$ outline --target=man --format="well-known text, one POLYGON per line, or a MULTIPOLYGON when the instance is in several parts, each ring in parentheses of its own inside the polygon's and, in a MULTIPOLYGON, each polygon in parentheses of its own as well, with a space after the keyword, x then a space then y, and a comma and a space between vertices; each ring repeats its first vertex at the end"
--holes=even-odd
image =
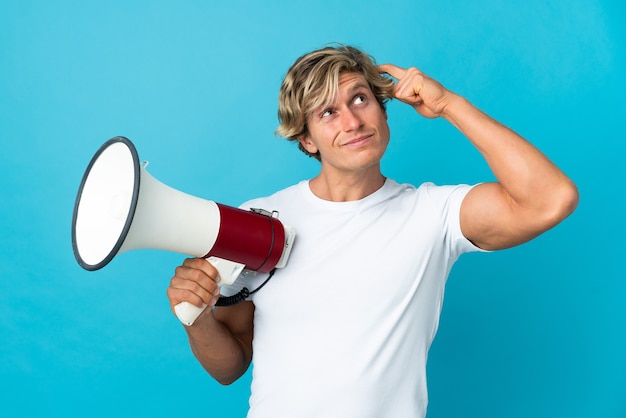
MULTIPOLYGON (((578 200, 577 188, 564 174, 531 144, 415 68, 405 69, 389 64, 376 66, 371 58, 353 47, 337 46, 314 51, 296 60, 281 85, 279 104, 280 134, 299 143, 299 148, 322 163, 318 175, 266 198, 256 199, 243 205, 279 211, 281 220, 296 229, 297 237, 287 267, 278 271, 263 289, 239 305, 205 310, 192 326, 186 328, 193 353, 209 373, 220 382, 227 385, 241 376, 255 359, 249 417, 424 417, 427 405, 426 356, 437 329, 446 278, 454 262, 463 252, 496 250, 522 244, 559 223, 574 210, 578 200), (390 97, 403 101, 425 118, 443 117, 460 130, 485 158, 498 181, 471 186, 400 185, 382 174, 379 165, 390 138, 385 103, 390 97)), ((186 259, 173 276, 167 293, 172 307, 182 301, 213 306, 219 295, 216 270, 204 259, 186 259)), ((235 283, 252 288, 263 279, 250 273, 235 283)))

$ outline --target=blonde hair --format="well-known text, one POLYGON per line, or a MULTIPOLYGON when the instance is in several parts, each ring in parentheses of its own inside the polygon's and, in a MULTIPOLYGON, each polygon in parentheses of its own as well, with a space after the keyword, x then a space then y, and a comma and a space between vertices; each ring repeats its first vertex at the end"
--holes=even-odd
MULTIPOLYGON (((314 110, 333 102, 337 94, 340 75, 344 73, 356 73, 362 75, 368 83, 380 106, 384 111, 386 102, 392 98, 393 81, 379 73, 374 59, 357 48, 338 44, 334 46, 329 46, 313 51, 298 58, 288 71, 282 83, 279 94, 278 112, 279 126, 276 131, 277 134, 290 140, 296 141, 308 132, 306 122, 308 118, 314 110)), ((299 143, 299 149, 306 154, 320 160, 319 152, 315 154, 310 153, 299 143)))

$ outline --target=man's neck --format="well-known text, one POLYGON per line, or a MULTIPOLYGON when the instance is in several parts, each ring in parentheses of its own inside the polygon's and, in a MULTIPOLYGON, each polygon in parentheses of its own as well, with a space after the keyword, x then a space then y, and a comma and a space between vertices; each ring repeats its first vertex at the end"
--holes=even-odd
POLYGON ((337 202, 355 201, 363 198, 377 191, 384 185, 385 179, 379 169, 364 172, 352 173, 346 173, 330 175, 322 169, 319 175, 312 179, 309 183, 312 192, 318 197, 325 200, 337 202))

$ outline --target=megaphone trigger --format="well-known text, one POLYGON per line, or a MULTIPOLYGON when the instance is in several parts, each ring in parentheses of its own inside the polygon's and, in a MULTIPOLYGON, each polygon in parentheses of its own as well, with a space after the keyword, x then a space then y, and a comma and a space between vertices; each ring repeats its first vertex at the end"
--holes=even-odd
POLYGON ((227 285, 231 285, 237 278, 241 273, 245 267, 244 264, 220 258, 213 256, 206 258, 217 270, 219 274, 219 278, 218 283, 220 286, 227 285))

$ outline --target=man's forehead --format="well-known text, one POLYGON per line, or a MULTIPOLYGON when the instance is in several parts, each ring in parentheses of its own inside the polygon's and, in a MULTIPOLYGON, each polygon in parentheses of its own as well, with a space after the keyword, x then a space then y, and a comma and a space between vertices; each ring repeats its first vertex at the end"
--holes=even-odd
POLYGON ((368 83, 363 75, 359 73, 348 72, 340 74, 338 81, 339 87, 347 86, 357 88, 361 86, 369 87, 369 83, 368 83))

